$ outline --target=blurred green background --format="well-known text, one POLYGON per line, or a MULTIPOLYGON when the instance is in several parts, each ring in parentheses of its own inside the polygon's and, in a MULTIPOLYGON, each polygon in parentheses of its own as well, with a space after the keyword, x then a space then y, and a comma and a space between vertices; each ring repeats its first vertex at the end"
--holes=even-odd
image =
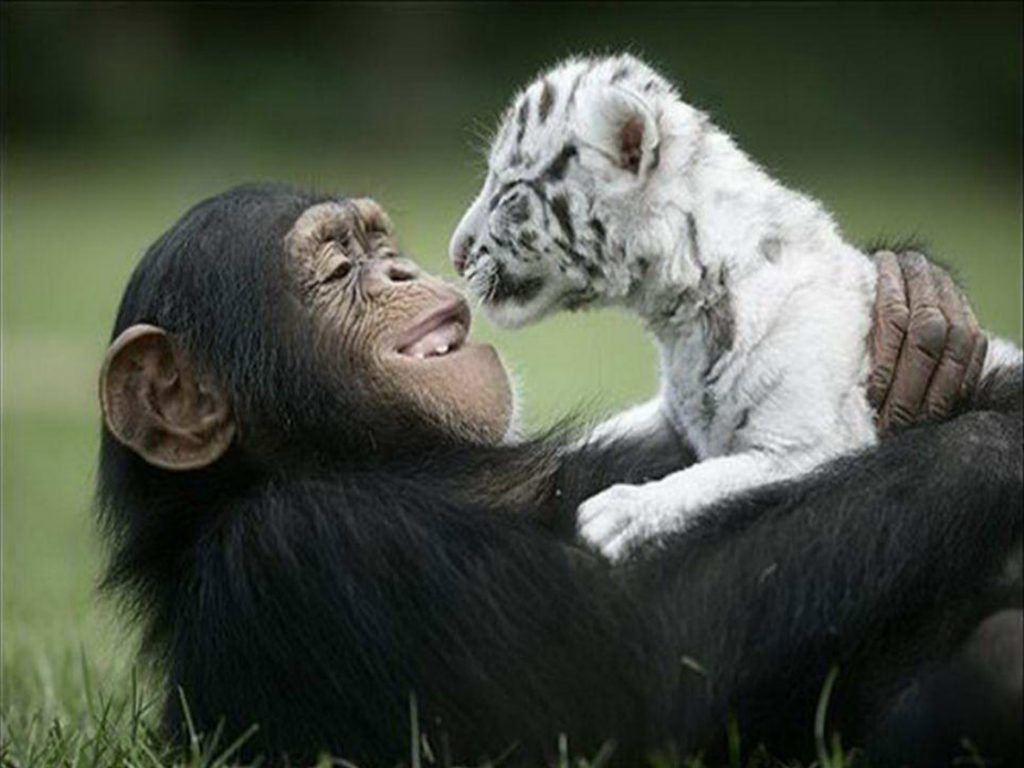
MULTIPOLYGON (((3 687, 5 706, 49 706, 63 697, 62 671, 80 646, 113 664, 131 648, 94 596, 99 557, 89 514, 97 436, 95 378, 120 291, 140 252, 193 202, 246 179, 278 179, 376 197, 392 212, 407 249, 431 269, 455 279, 445 257, 448 235, 481 179, 481 147, 512 90, 567 53, 629 50, 662 67, 692 102, 708 110, 755 157, 786 182, 823 198, 853 241, 913 234, 930 242, 934 254, 957 268, 988 328, 1021 341, 1021 5, 952 4, 504 5, 258 5, 228 4, 3 4, 2 12, 3 122, 2 168, 3 542, 3 687)), ((497 332, 479 320, 476 333, 496 340, 521 383, 529 424, 538 426, 579 405, 593 415, 644 398, 655 388, 654 354, 634 322, 612 312, 558 318, 514 334, 497 332)))

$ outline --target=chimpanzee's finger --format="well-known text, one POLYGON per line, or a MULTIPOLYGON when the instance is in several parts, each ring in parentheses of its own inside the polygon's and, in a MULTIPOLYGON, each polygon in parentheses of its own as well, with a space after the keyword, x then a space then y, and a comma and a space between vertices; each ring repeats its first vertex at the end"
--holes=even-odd
POLYGON ((966 304, 964 298, 948 273, 939 267, 933 267, 932 273, 937 290, 940 310, 946 320, 948 329, 940 360, 925 394, 924 405, 918 416, 919 420, 943 420, 949 418, 956 408, 973 351, 977 341, 975 334, 978 329, 972 326, 965 308, 966 304))
POLYGON ((982 335, 973 349, 959 397, 960 404, 970 401, 976 390, 981 376, 987 352, 989 342, 987 337, 982 335))
POLYGON ((973 348, 965 372, 958 398, 960 403, 967 401, 973 396, 979 382, 988 347, 988 340, 971 308, 965 299, 964 307, 968 318, 968 324, 972 329, 974 340, 973 348))
POLYGON ((904 427, 914 422, 923 402, 925 393, 941 357, 946 341, 948 325, 939 307, 938 291, 927 260, 919 253, 906 253, 900 259, 906 287, 910 313, 905 340, 896 364, 894 378, 881 412, 880 423, 883 429, 904 427))
POLYGON ((867 385, 867 397, 874 408, 880 412, 892 382, 900 350, 903 344, 909 319, 909 310, 903 275, 895 254, 889 251, 881 251, 874 256, 878 272, 876 298, 873 310, 873 320, 869 343, 872 366, 867 385))

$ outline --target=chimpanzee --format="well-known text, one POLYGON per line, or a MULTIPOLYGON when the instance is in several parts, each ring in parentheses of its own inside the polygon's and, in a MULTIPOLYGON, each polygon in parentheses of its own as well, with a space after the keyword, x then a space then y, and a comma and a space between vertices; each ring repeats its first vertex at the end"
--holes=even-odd
POLYGON ((981 381, 960 414, 944 424, 915 426, 799 482, 763 489, 717 508, 693 530, 652 541, 617 566, 573 541, 573 513, 578 503, 605 485, 663 475, 691 459, 669 436, 650 435, 634 445, 586 443, 564 428, 534 439, 509 439, 513 399, 506 371, 492 347, 468 341, 470 313, 461 295, 400 256, 387 215, 373 201, 326 196, 278 185, 247 185, 198 203, 150 247, 126 287, 101 375, 103 424, 98 493, 101 526, 111 550, 106 580, 143 625, 144 650, 167 681, 164 724, 171 737, 183 733, 182 693, 198 730, 238 735, 258 723, 242 755, 298 764, 326 752, 369 766, 408 760, 411 733, 420 732, 436 761, 470 763, 487 758, 534 765, 556 755, 561 734, 573 753, 589 755, 604 747, 618 764, 636 765, 657 751, 716 753, 731 718, 743 741, 788 757, 811 751, 814 711, 830 668, 839 669, 828 721, 848 746, 864 746, 879 762, 945 759, 967 735, 984 754, 1019 751, 1019 738, 991 725, 1014 691, 985 676, 1001 658, 984 650, 1008 637, 985 622, 1005 608, 1020 612, 1022 509, 1020 368, 981 381), (982 692, 965 707, 935 705, 955 697, 961 677, 982 692), (979 670, 956 660, 974 647, 979 670))

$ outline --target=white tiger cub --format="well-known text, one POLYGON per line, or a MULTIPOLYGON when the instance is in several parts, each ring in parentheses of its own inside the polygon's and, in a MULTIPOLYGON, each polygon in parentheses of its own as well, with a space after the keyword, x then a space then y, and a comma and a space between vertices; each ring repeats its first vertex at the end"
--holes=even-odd
MULTIPOLYGON (((544 74, 515 97, 492 144, 486 183, 452 235, 452 261, 496 323, 515 327, 559 309, 618 304, 640 315, 661 349, 661 396, 600 426, 601 437, 663 429, 666 423, 692 445, 701 462, 658 481, 639 486, 614 486, 583 503, 579 517, 581 534, 614 558, 640 537, 683 527, 698 510, 732 493, 803 474, 834 457, 875 443, 876 433, 865 390, 870 356, 867 344, 876 280, 874 261, 844 242, 832 218, 817 202, 775 182, 701 112, 682 101, 670 83, 638 59, 626 55, 600 59, 570 59, 544 74)), ((1020 351, 992 342, 985 367, 999 356, 1020 360, 1020 351)))

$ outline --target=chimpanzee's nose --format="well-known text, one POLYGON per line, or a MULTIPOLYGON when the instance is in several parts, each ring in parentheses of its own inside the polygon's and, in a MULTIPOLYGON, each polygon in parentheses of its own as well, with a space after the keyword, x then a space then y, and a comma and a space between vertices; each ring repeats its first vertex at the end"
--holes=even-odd
POLYGON ((416 279, 420 274, 419 268, 411 261, 404 259, 388 259, 383 262, 384 268, 384 273, 387 279, 394 283, 407 282, 416 279))
POLYGON ((363 266, 361 278, 365 290, 374 295, 386 289, 395 284, 416 281, 421 275, 421 271, 415 263, 407 259, 401 258, 375 258, 363 262, 363 266))

